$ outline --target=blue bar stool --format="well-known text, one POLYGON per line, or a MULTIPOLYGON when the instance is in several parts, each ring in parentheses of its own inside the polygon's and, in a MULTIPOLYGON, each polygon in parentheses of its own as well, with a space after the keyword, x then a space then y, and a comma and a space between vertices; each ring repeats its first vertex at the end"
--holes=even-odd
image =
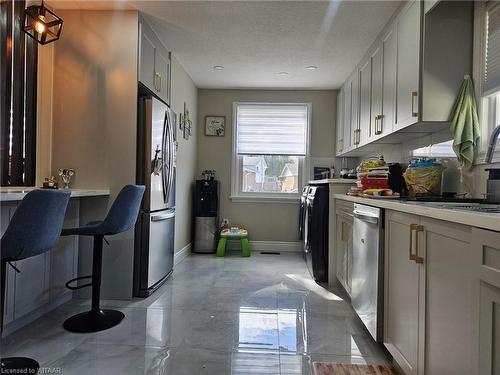
POLYGON ((119 193, 104 221, 92 222, 77 228, 73 228, 63 229, 61 235, 66 236, 70 235, 93 236, 93 256, 92 275, 79 277, 71 280, 66 283, 67 288, 73 290, 91 286, 92 288, 92 306, 90 311, 80 313, 69 318, 64 323, 64 328, 70 332, 83 333, 87 333, 101 331, 118 325, 125 316, 122 312, 114 310, 104 310, 100 308, 100 291, 102 267, 102 259, 103 241, 105 235, 112 235, 127 231, 135 226, 145 188, 144 186, 132 185, 126 185, 119 193), (91 279, 89 283, 77 286, 72 286, 71 283, 84 279, 91 279))
MULTIPOLYGON (((0 325, 3 330, 4 306, 6 275, 6 267, 8 263, 35 256, 48 251, 56 245, 59 239, 70 195, 70 191, 44 190, 34 190, 27 194, 16 209, 7 229, 0 241, 1 257, 1 294, 0 325)), ((39 365, 36 360, 24 357, 1 358, 1 373, 24 373, 33 374, 38 372, 39 365)), ((18 272, 17 267, 10 265, 18 272)))

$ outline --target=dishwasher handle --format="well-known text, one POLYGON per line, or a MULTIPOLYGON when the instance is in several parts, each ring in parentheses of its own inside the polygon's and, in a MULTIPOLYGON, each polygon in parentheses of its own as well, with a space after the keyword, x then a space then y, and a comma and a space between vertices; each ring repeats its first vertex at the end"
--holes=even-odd
POLYGON ((354 212, 353 210, 353 216, 358 219, 372 224, 378 224, 379 220, 379 218, 375 216, 365 214, 355 210, 354 212))

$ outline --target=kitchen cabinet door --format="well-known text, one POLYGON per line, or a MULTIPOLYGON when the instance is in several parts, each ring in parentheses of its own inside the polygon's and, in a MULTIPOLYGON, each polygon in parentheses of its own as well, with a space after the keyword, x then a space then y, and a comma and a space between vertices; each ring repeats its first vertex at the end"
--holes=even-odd
POLYGON ((381 44, 375 50, 371 56, 371 112, 369 135, 369 139, 370 141, 380 137, 383 133, 382 120, 382 105, 383 83, 383 49, 381 44))
POLYGON ((156 83, 155 87, 156 91, 160 98, 164 100, 166 104, 170 104, 170 54, 157 47, 155 57, 155 75, 156 83))
POLYGON ((344 143, 344 118, 343 114, 344 108, 344 91, 342 87, 338 92, 337 97, 336 112, 337 110, 336 123, 336 142, 335 140, 336 148, 336 155, 337 155, 343 152, 344 143))
POLYGON ((366 144, 368 141, 370 132, 371 124, 371 80, 372 76, 371 63, 371 59, 367 59, 367 60, 361 67, 359 71, 359 86, 360 90, 359 95, 359 136, 358 140, 360 145, 366 144))
POLYGON ((378 124, 381 137, 392 132, 395 120, 396 90, 396 65, 397 61, 396 57, 397 45, 397 37, 395 29, 393 27, 385 36, 382 41, 383 71, 382 94, 382 116, 378 124))
POLYGON ((337 278, 349 295, 351 295, 351 282, 352 254, 353 232, 353 226, 352 209, 347 211, 346 207, 337 209, 337 223, 336 221, 337 241, 336 247, 337 253, 336 272, 337 278))
POLYGON ((139 81, 151 90, 155 92, 155 60, 156 48, 153 42, 152 38, 148 33, 142 23, 139 24, 140 36, 139 40, 140 44, 139 52, 140 50, 139 63, 139 81))
POLYGON ((420 275, 421 267, 414 260, 410 259, 412 255, 412 250, 415 246, 416 240, 415 232, 411 227, 419 223, 420 217, 387 210, 385 222, 385 232, 384 299, 384 344, 406 375, 418 375, 419 333, 419 321, 420 275))
POLYGON ((351 90, 351 119, 350 132, 351 140, 350 144, 351 148, 357 148, 361 141, 360 137, 359 116, 360 106, 359 108, 360 99, 359 101, 360 90, 359 71, 356 69, 351 76, 351 83, 352 81, 351 90))
POLYGON ((421 21, 421 11, 422 3, 419 1, 411 1, 405 8, 400 15, 396 23, 397 31, 397 96, 396 119, 395 128, 398 130, 417 122, 419 114, 419 93, 420 61, 420 43, 421 21))
POLYGON ((476 256, 475 264, 478 271, 480 280, 479 305, 479 362, 480 366, 479 374, 483 375, 500 374, 500 328, 500 232, 485 230, 473 228, 473 251, 476 256))
POLYGON ((476 267, 470 266, 475 263, 475 252, 471 247, 472 227, 422 217, 420 223, 422 230, 418 232, 419 251, 418 256, 423 258, 421 265, 425 275, 421 280, 420 289, 425 292, 420 299, 420 326, 419 374, 443 374, 468 375, 477 373, 478 364, 476 354, 479 334, 478 325, 478 309, 479 281, 476 267))
POLYGON ((343 119, 344 117, 343 126, 343 153, 353 148, 353 140, 351 128, 352 118, 352 80, 349 78, 345 83, 343 87, 344 97, 344 104, 343 119))
POLYGON ((480 347, 479 351, 480 359, 479 361, 480 365, 479 375, 491 375, 500 373, 500 341, 500 289, 492 285, 485 283, 480 283, 480 314, 479 318, 480 326, 480 347))

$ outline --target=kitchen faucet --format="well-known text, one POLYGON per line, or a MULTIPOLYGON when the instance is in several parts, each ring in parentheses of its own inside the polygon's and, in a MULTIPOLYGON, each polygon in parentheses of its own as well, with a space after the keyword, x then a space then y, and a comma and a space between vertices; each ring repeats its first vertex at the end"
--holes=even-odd
MULTIPOLYGON (((491 168, 485 170, 489 172, 489 176, 487 181, 487 185, 486 198, 491 201, 500 202, 500 168, 491 168)), ((500 132, 500 125, 497 125, 493 131, 490 137, 489 144, 485 159, 485 164, 491 164, 500 132)))
POLYGON ((500 125, 497 125, 495 129, 493 131, 490 137, 488 149, 485 158, 485 163, 489 165, 492 161, 498 138, 500 134, 500 125))

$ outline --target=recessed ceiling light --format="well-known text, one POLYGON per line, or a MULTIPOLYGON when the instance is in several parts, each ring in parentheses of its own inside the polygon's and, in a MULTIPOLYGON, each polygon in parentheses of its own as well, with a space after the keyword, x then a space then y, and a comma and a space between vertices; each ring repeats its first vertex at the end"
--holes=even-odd
POLYGON ((279 72, 276 74, 283 76, 285 76, 289 74, 288 72, 282 71, 280 72, 279 72))
POLYGON ((224 69, 224 66, 220 65, 217 65, 213 66, 214 71, 215 70, 219 70, 219 71, 224 69))
POLYGON ((309 66, 308 66, 304 69, 310 70, 314 70, 318 69, 318 67, 313 65, 309 66))

